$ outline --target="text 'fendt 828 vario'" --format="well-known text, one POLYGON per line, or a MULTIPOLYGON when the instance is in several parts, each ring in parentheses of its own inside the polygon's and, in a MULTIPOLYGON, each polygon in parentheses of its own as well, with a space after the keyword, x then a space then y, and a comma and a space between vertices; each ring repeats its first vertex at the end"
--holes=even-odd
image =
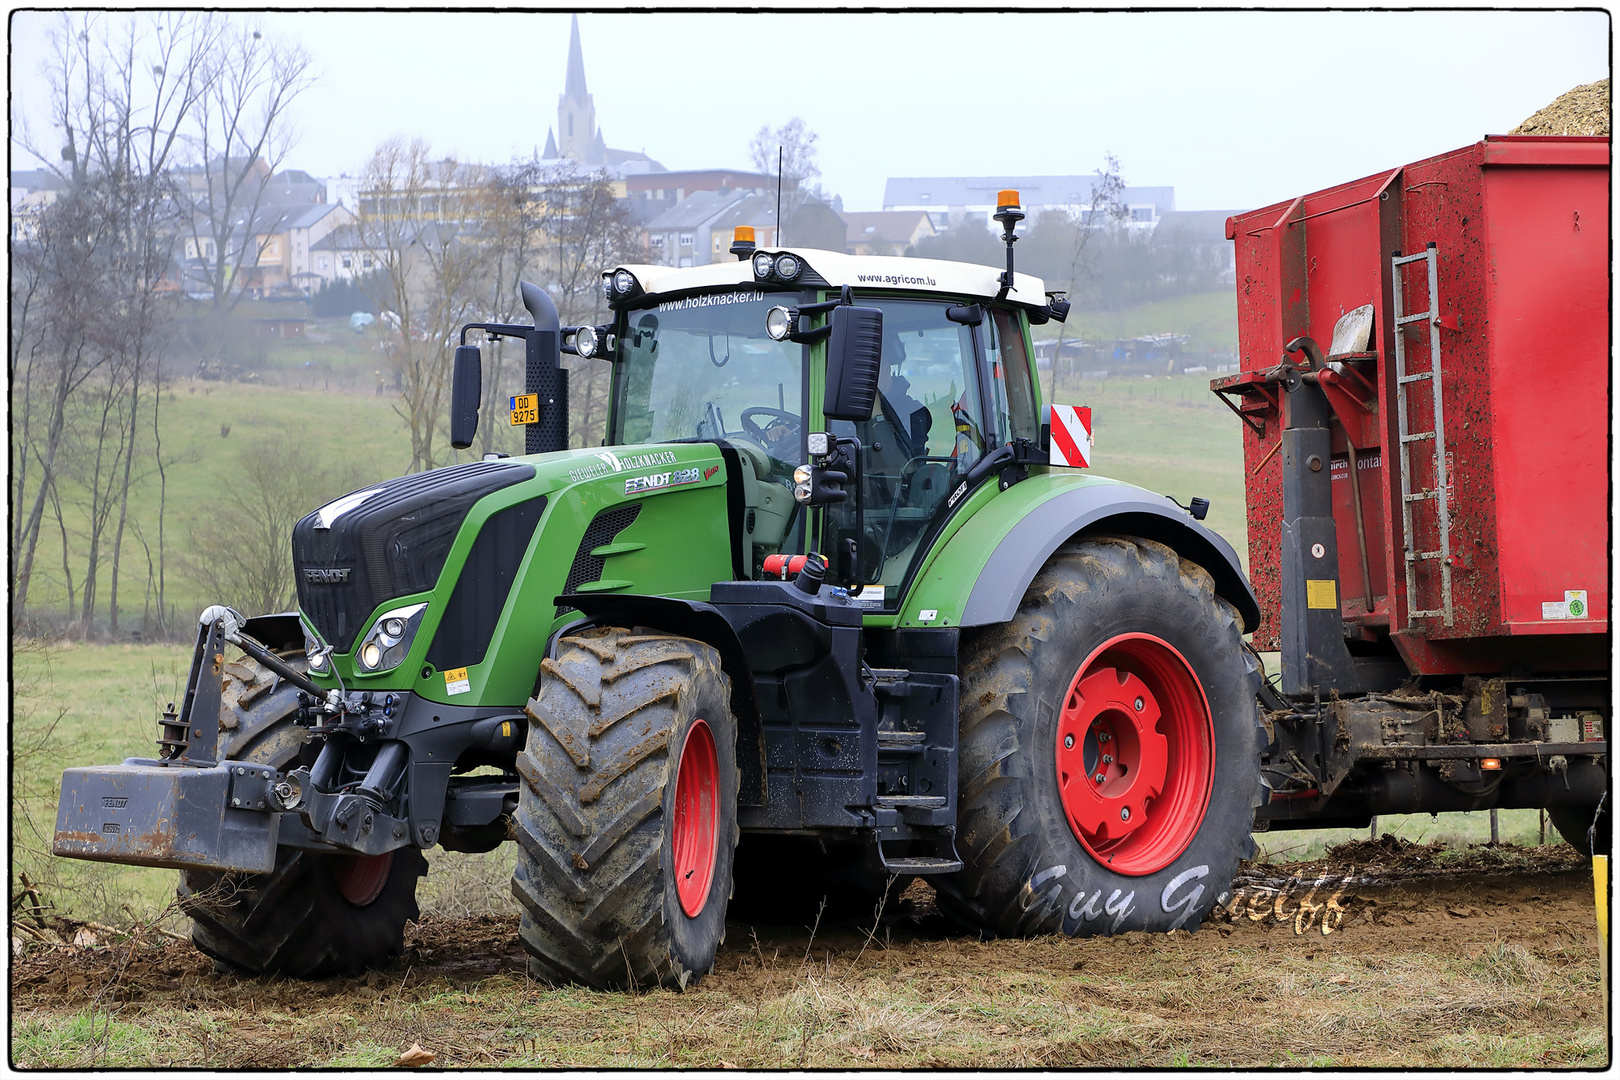
MULTIPOLYGON (((66 773, 54 850, 63 855, 179 868, 198 947, 236 968, 310 975, 377 965, 398 952, 428 847, 478 852, 515 838, 522 937, 538 976, 599 986, 683 985, 712 966, 731 899, 777 916, 829 897, 872 907, 916 875, 931 875, 943 911, 986 935, 1194 929, 1225 895, 1263 799, 1259 666, 1241 641, 1260 613, 1232 548, 1171 499, 1072 469, 1090 449, 1077 411, 1040 403, 1028 326, 1067 314, 1068 305, 1011 265, 1017 193, 1001 193, 1007 268, 733 244, 738 261, 690 269, 628 265, 604 273, 611 324, 563 328, 541 289, 522 289, 536 324, 465 327, 526 340, 526 385, 512 418, 526 423, 527 455, 461 464, 370 486, 319 508, 293 530, 300 612, 245 620, 221 607, 204 612, 186 700, 163 719, 162 757, 66 773), (565 352, 612 363, 612 413, 605 447, 568 451, 565 352)), ((453 373, 452 443, 471 444, 481 389, 478 349, 463 344, 453 373)))

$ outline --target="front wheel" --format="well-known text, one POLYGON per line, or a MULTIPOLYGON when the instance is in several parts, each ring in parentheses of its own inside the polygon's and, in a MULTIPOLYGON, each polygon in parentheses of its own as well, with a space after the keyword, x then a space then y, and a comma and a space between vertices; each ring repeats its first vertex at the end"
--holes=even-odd
POLYGON ((1060 931, 1073 935, 1196 928, 1227 890, 1240 860, 1253 852, 1252 817, 1265 792, 1258 765, 1264 741, 1256 699, 1260 676, 1232 606, 1215 596, 1210 574, 1159 543, 1139 539, 1099 538, 1066 545, 1039 572, 1011 622, 981 632, 963 647, 958 846, 965 868, 939 881, 940 910, 974 931, 1011 937, 1060 931))
POLYGON ((575 982, 599 988, 680 987, 712 969, 723 936, 737 835, 736 725, 729 707, 729 683, 714 649, 701 642, 645 630, 593 628, 562 638, 557 658, 543 660, 540 691, 527 708, 533 722, 516 766, 523 780, 512 832, 520 844, 511 887, 523 910, 519 928, 534 975, 551 982, 575 982))
MULTIPOLYGON (((274 869, 265 875, 183 870, 178 891, 182 910, 193 919, 192 940, 197 949, 231 969, 253 973, 274 973, 303 978, 355 973, 384 965, 402 952, 405 925, 419 916, 414 892, 428 865, 420 850, 410 846, 378 856, 327 854, 280 847, 274 869)), ((251 659, 243 658, 224 667, 218 748, 221 760, 250 761, 286 770, 311 762, 315 746, 292 720, 298 706, 298 689, 251 659)), ((302 654, 282 654, 302 670, 302 654)))

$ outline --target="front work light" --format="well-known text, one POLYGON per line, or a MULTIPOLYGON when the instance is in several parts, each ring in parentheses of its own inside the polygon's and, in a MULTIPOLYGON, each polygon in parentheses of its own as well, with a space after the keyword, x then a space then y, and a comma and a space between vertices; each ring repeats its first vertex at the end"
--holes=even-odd
POLYGON ((774 271, 776 276, 785 281, 790 281, 798 276, 802 268, 802 263, 797 257, 791 254, 782 254, 775 260, 774 271))
POLYGON ((775 260, 768 252, 758 252, 753 257, 752 261, 754 276, 759 279, 768 279, 771 275, 775 260))
POLYGON ((768 311, 766 321, 766 332, 771 339, 779 342, 787 340, 792 332, 795 321, 794 311, 782 306, 775 306, 768 311))
POLYGON ((582 326, 575 333, 575 347, 578 355, 585 358, 592 358, 596 356, 598 347, 600 343, 596 329, 591 326, 582 326))
POLYGON ((637 283, 633 274, 625 269, 618 269, 612 277, 614 295, 619 298, 626 298, 636 289, 637 283))

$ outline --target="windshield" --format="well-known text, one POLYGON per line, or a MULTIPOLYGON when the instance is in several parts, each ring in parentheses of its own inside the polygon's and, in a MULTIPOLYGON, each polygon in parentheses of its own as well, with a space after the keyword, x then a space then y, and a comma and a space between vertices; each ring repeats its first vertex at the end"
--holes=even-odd
POLYGON ((616 443, 725 440, 753 443, 771 457, 772 471, 787 474, 802 460, 804 345, 773 341, 765 334, 766 314, 773 305, 798 303, 797 296, 748 290, 695 296, 628 313, 619 340, 619 398, 616 411, 616 443))

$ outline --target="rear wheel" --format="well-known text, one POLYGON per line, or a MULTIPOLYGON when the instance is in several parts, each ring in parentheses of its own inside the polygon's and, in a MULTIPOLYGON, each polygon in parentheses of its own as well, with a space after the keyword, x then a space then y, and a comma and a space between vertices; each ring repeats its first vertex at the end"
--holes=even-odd
POLYGON ((1586 856, 1601 855, 1608 856, 1610 849, 1610 824, 1606 804, 1601 803, 1596 806, 1552 806, 1547 809, 1547 816, 1567 843, 1586 856))
POLYGON ((1061 931, 1072 935, 1195 928, 1226 892, 1239 861, 1253 852, 1252 819, 1265 791, 1258 768, 1263 739, 1256 699, 1260 672, 1241 642, 1241 627, 1233 607, 1215 596, 1210 574, 1163 545, 1141 539, 1099 538, 1065 546, 1039 572, 1011 622, 982 632, 963 648, 958 848, 965 869, 938 880, 939 906, 949 917, 978 932, 1012 936, 1061 931))
POLYGON ((710 970, 723 935, 737 836, 736 726, 729 707, 729 682, 712 647, 700 642, 641 629, 592 628, 563 638, 557 658, 542 661, 541 687, 527 709, 534 722, 517 766, 523 780, 512 828, 520 846, 511 888, 524 909, 519 928, 535 975, 552 982, 575 982, 599 988, 683 987, 710 970))
MULTIPOLYGON (((272 872, 254 875, 183 870, 178 891, 183 911, 193 919, 192 941, 199 950, 229 968, 254 973, 276 973, 303 978, 352 973, 383 965, 402 951, 404 925, 419 915, 415 897, 416 882, 426 873, 426 859, 412 846, 377 856, 324 854, 282 847, 272 872)), ((218 747, 221 759, 257 762, 285 770, 311 761, 313 747, 292 720, 299 703, 297 689, 246 657, 225 666, 218 747)), ((302 656, 288 656, 301 670, 302 656)))

